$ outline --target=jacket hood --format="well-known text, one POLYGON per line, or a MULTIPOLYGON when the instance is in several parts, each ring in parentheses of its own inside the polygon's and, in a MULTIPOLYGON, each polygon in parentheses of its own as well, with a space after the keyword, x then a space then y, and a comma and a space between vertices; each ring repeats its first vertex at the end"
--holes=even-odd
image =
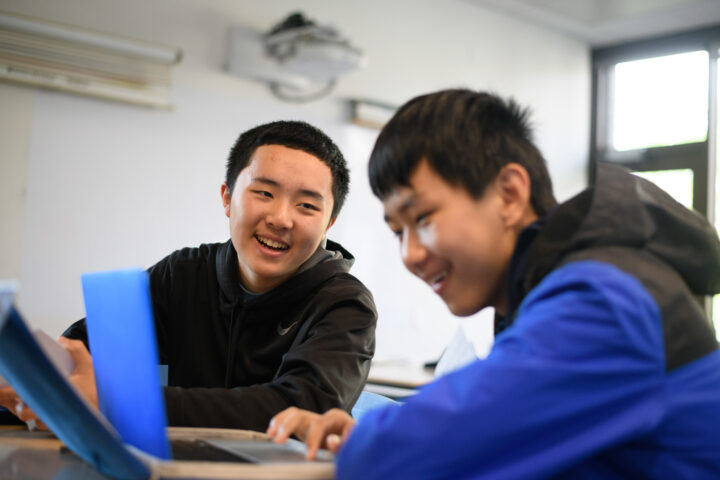
POLYGON ((552 211, 529 248, 526 271, 522 278, 523 289, 526 293, 562 261, 563 257, 575 251, 598 247, 617 246, 643 250, 653 255, 674 269, 682 277, 693 293, 701 295, 711 295, 720 291, 720 243, 716 231, 703 216, 682 206, 653 183, 631 174, 622 167, 608 164, 598 164, 594 185, 552 211))
MULTIPOLYGON (((296 298, 301 299, 317 289, 319 285, 337 274, 348 273, 355 260, 352 254, 339 244, 328 239, 324 247, 320 246, 313 257, 323 248, 327 254, 325 259, 306 269, 300 268, 299 272, 282 284, 265 293, 253 297, 245 302, 247 306, 263 304, 269 301, 281 301, 286 302, 296 298)), ((236 299, 242 297, 237 255, 231 240, 228 240, 220 249, 216 258, 216 267, 219 285, 226 299, 236 299)))

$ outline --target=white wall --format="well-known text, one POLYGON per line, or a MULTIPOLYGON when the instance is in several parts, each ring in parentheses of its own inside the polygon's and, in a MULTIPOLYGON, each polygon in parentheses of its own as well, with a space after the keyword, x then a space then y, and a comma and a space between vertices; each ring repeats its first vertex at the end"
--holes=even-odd
MULTIPOLYGON (((227 224, 220 205, 219 189, 228 150, 240 132, 261 122, 282 118, 301 118, 321 127, 340 144, 352 168, 351 196, 331 236, 345 244, 358 258, 354 272, 373 290, 379 307, 378 357, 408 356, 426 360, 438 355, 458 323, 430 290, 403 270, 391 235, 383 225, 380 204, 371 196, 365 176, 366 163, 376 132, 347 124, 343 97, 367 97, 399 105, 416 94, 454 86, 489 89, 533 107, 537 142, 547 157, 559 198, 566 198, 584 187, 590 116, 590 63, 588 46, 568 37, 459 0, 436 2, 430 0, 302 1, 302 11, 321 23, 334 24, 368 55, 369 66, 342 79, 331 98, 301 106, 276 101, 263 86, 222 72, 226 30, 234 23, 266 30, 301 5, 295 1, 142 0, 1 0, 0 9, 181 48, 185 59, 173 72, 173 111, 160 111, 0 83, 0 169, 2 236, 0 244, 0 276, 21 279, 19 306, 31 323, 55 335, 83 313, 79 276, 84 271, 134 265, 148 266, 178 247, 227 239, 227 224)), ((488 332, 487 314, 468 322, 470 329, 488 332)))
POLYGON ((27 178, 27 167, 29 137, 28 133, 31 119, 32 90, 16 87, 0 85, 0 218, 2 225, 0 239, 0 278, 19 278, 21 273, 22 231, 24 222, 27 178))

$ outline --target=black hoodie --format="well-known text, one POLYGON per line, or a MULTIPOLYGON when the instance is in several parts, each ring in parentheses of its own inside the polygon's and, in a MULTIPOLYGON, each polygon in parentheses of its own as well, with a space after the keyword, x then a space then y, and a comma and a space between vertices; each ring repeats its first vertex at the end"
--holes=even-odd
MULTIPOLYGON (((161 363, 168 365, 168 386, 165 391, 169 425, 238 428, 265 431, 272 416, 292 405, 320 413, 335 407, 349 410, 359 396, 367 377, 375 344, 374 335, 377 315, 371 294, 360 281, 348 273, 354 259, 341 245, 327 241, 327 255, 314 255, 296 275, 277 287, 261 295, 250 294, 242 289, 237 264, 237 254, 230 240, 223 244, 208 244, 176 251, 149 269, 151 290, 161 363)), ((81 320, 73 325, 62 335, 87 341, 85 322, 81 320)))

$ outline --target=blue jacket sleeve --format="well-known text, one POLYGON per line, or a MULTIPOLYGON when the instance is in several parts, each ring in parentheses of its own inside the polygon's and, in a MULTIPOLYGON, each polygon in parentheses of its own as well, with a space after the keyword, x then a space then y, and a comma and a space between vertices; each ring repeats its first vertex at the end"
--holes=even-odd
POLYGON ((433 382, 406 403, 369 412, 357 426, 338 456, 337 478, 459 478, 526 479, 552 476, 610 446, 651 430, 659 422, 663 411, 664 350, 660 314, 653 299, 635 278, 607 264, 585 261, 568 264, 549 275, 524 299, 513 327, 498 336, 489 356, 433 382))

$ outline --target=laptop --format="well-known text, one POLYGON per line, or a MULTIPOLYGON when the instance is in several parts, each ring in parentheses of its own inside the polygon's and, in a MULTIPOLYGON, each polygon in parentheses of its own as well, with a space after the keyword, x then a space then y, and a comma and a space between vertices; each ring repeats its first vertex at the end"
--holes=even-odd
POLYGON ((151 477, 196 478, 228 478, 235 475, 247 478, 332 478, 334 471, 332 453, 322 450, 319 463, 305 461, 305 445, 291 439, 284 445, 276 445, 263 433, 226 429, 166 428, 166 412, 159 375, 157 349, 147 273, 139 268, 86 274, 81 277, 86 308, 88 334, 97 384, 99 412, 89 404, 60 371, 37 342, 13 304, 14 290, 0 285, 0 373, 27 404, 72 452, 113 478, 144 479, 151 477))

